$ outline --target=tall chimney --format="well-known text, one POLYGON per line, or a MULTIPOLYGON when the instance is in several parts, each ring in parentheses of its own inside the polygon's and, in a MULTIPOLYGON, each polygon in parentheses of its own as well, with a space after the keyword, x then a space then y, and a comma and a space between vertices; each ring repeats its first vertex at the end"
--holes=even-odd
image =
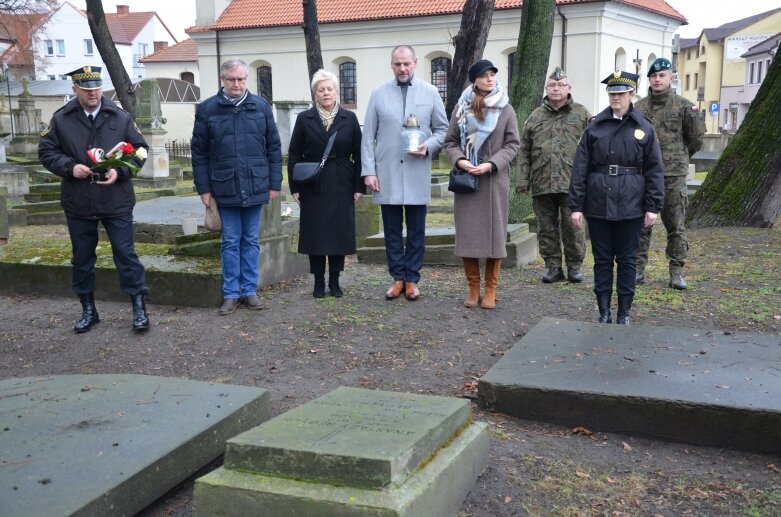
POLYGON ((129 6, 127 5, 118 5, 116 6, 117 10, 117 14, 120 15, 129 14, 130 10, 129 6))

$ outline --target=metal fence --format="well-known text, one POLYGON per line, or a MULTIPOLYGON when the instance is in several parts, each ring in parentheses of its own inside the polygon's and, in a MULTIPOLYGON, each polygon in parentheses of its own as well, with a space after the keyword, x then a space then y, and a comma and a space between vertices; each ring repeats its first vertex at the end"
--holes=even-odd
POLYGON ((185 166, 192 166, 191 157, 191 140, 171 140, 165 143, 165 147, 169 154, 169 159, 172 161, 176 161, 185 166))

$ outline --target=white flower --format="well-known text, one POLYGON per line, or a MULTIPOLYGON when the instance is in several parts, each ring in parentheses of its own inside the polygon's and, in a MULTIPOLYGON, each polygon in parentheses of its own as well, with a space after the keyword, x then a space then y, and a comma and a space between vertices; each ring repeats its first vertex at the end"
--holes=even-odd
POLYGON ((140 147, 135 151, 135 156, 143 160, 147 159, 148 154, 146 148, 140 147))

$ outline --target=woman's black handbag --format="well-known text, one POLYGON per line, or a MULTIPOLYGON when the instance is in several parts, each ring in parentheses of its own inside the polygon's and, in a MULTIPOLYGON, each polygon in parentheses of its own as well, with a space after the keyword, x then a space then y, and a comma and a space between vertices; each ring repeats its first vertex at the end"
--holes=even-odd
POLYGON ((456 167, 453 167, 450 172, 448 190, 455 193, 472 193, 478 191, 479 183, 479 177, 469 173, 456 167))
POLYGON ((338 132, 338 130, 330 137, 322 158, 320 162, 297 162, 294 166, 290 180, 300 185, 301 184, 314 184, 319 182, 322 176, 326 162, 333 146, 335 138, 338 132))

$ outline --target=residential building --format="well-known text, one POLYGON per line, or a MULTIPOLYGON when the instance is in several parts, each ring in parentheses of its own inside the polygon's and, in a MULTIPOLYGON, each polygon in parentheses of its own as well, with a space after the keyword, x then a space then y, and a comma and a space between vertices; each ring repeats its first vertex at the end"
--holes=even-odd
MULTIPOLYGON (((34 23, 24 23, 30 16, 5 15, 4 19, 13 19, 7 26, 15 27, 13 36, 8 33, 8 46, 0 58, 11 70, 13 77, 18 80, 25 78, 30 80, 41 79, 58 80, 67 79, 66 74, 85 64, 90 64, 103 67, 104 78, 108 78, 108 73, 93 40, 85 12, 65 0, 57 8, 36 18, 34 23)), ((158 46, 175 44, 177 40, 155 12, 130 12, 128 5, 117 5, 116 13, 106 13, 106 19, 113 41, 130 78, 142 78, 146 76, 145 66, 138 60, 153 52, 157 41, 158 46)), ((0 50, 3 44, 3 28, 0 32, 0 50)))
POLYGON ((696 103, 706 114, 706 126, 709 132, 718 132, 725 128, 730 130, 738 127, 739 111, 730 112, 730 103, 736 103, 745 84, 746 68, 746 61, 742 56, 748 49, 781 31, 781 7, 772 10, 725 24, 716 28, 705 28, 697 39, 681 40, 680 51, 678 58, 678 75, 682 85, 680 94, 696 103))
MULTIPOLYGON (((399 44, 413 45, 419 60, 416 75, 436 85, 445 96, 453 51, 452 37, 459 31, 464 0, 436 0, 367 2, 359 0, 319 0, 317 4, 321 47, 324 67, 341 78, 341 104, 355 111, 362 121, 372 88, 391 78, 390 55, 392 48, 399 44)), ((574 97, 595 113, 609 105, 601 79, 618 68, 639 73, 642 77, 641 90, 647 88, 646 65, 659 57, 672 57, 672 34, 687 20, 663 0, 556 0, 555 26, 549 64, 550 69, 560 65, 565 69, 574 85, 574 97)), ((302 26, 303 13, 301 0, 197 0, 196 26, 186 31, 197 44, 201 87, 205 96, 219 88, 218 68, 221 62, 230 58, 243 58, 250 66, 250 89, 274 101, 306 101, 311 99, 302 26)), ((499 69, 499 80, 508 86, 514 73, 524 73, 513 69, 521 15, 521 0, 497 0, 484 56, 494 62, 499 69)))
POLYGON ((198 51, 196 42, 191 39, 187 39, 172 46, 162 45, 155 49, 155 52, 139 60, 146 68, 147 78, 176 78, 198 86, 200 80, 198 64, 198 51))
POLYGON ((753 46, 741 56, 746 62, 743 88, 726 90, 723 94, 721 101, 728 110, 726 119, 723 128, 728 131, 736 131, 744 119, 761 85, 764 81, 768 70, 781 45, 781 32, 753 46))

